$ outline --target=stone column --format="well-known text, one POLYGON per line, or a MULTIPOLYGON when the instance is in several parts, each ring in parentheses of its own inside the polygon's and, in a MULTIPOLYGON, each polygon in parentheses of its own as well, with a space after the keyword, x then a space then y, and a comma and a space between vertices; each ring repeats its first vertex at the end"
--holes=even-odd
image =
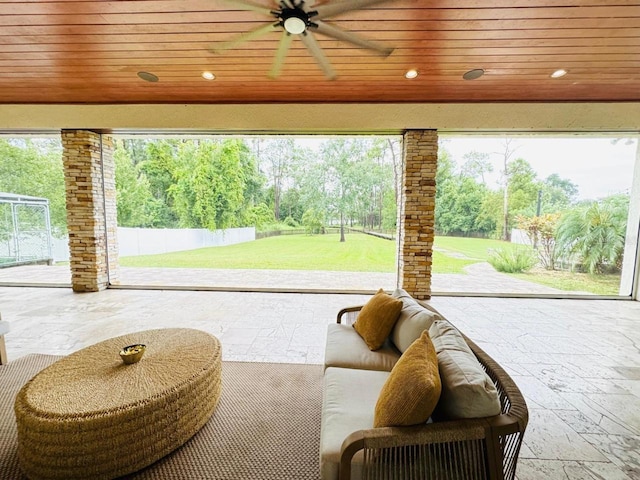
POLYGON ((416 299, 429 299, 431 295, 431 275, 432 257, 435 226, 435 201, 436 185, 435 181, 437 164, 438 136, 436 130, 409 130, 404 133, 403 164, 403 180, 399 219, 399 242, 398 261, 399 267, 398 284, 416 299))
POLYGON ((116 197, 115 192, 115 168, 113 158, 113 143, 111 137, 90 131, 80 130, 63 130, 61 134, 62 138, 69 240, 72 287, 75 292, 92 292, 105 289, 109 282, 109 271, 113 282, 117 275, 116 197))

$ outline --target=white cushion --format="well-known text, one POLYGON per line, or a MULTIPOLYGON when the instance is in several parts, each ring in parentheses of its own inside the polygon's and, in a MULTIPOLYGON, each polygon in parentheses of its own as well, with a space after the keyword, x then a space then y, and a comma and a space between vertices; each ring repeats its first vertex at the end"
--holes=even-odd
POLYGON ((390 372, 401 355, 388 339, 379 350, 373 351, 369 349, 364 341, 352 326, 337 323, 328 325, 325 353, 325 369, 329 367, 336 367, 384 371, 390 372))
MULTIPOLYGON (((322 416, 321 421, 320 456, 321 480, 338 480, 340 457, 342 445, 347 436, 356 431, 373 428, 375 406, 381 390, 388 377, 389 372, 359 370, 330 367, 325 370, 324 379, 322 416)), ((363 460, 361 450, 352 458, 352 480, 360 478, 363 460)))
POLYGON ((420 304, 403 289, 396 289, 392 296, 402 300, 403 306, 398 319, 393 328, 390 336, 395 346, 403 353, 407 350, 412 343, 419 338, 424 330, 428 330, 434 321, 443 318, 435 309, 427 308, 420 304))
POLYGON ((439 403, 434 413, 434 418, 454 419, 459 418, 479 418, 497 415, 501 413, 501 407, 496 387, 466 343, 460 332, 446 320, 436 320, 428 331, 436 350, 442 386, 442 391, 439 403))
POLYGON ((9 323, 5 321, 0 321, 0 335, 3 335, 9 332, 9 323))

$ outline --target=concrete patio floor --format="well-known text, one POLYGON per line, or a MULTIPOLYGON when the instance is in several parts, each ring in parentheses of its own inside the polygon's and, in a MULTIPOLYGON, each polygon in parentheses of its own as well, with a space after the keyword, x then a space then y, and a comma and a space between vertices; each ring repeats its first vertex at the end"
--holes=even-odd
MULTIPOLYGON (((506 368, 525 394, 531 414, 518 469, 518 480, 592 479, 623 480, 640 478, 640 302, 624 301, 434 297, 431 303, 506 368)), ((206 291, 108 290, 98 293, 76 294, 64 288, 0 287, 0 309, 3 319, 11 322, 11 332, 5 337, 10 360, 32 352, 65 355, 106 338, 143 329, 180 326, 202 329, 221 338, 224 360, 269 362, 322 363, 327 324, 334 322, 337 311, 342 307, 365 302, 370 297, 363 295, 219 292, 206 291)))

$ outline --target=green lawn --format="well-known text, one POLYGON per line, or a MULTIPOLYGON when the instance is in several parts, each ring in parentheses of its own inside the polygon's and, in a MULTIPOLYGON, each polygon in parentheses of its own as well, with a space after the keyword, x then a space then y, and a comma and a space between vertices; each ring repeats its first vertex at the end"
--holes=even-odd
MULTIPOLYGON (((346 235, 346 242, 340 243, 338 234, 316 235, 283 235, 230 246, 205 248, 194 250, 155 255, 120 257, 120 265, 128 267, 222 268, 235 269, 271 269, 380 272, 396 272, 396 242, 364 234, 351 233, 346 235)), ((502 248, 515 248, 519 246, 498 240, 449 237, 436 237, 433 258, 433 274, 464 274, 464 267, 487 259, 491 250, 502 248)), ((566 272, 549 272, 541 269, 521 274, 510 274, 515 277, 566 291, 584 291, 596 294, 614 295, 618 293, 619 275, 591 275, 566 272)))
MULTIPOLYGON (((362 234, 347 234, 345 243, 341 243, 337 234, 323 235, 283 235, 235 245, 220 247, 212 247, 164 254, 127 257, 120 257, 120 265, 130 267, 218 268, 241 269, 274 269, 382 272, 396 272, 396 242, 362 234)), ((463 273, 463 267, 475 261, 450 257, 435 251, 433 261, 434 273, 463 273)))
POLYGON ((121 258, 120 264, 124 266, 141 267, 217 268, 242 269, 272 269, 388 272, 395 272, 395 242, 361 234, 347 234, 345 242, 341 243, 337 234, 325 235, 286 235, 270 237, 250 242, 220 247, 211 247, 194 250, 155 255, 149 255, 121 258))
POLYGON ((519 247, 509 242, 499 240, 476 238, 435 236, 434 247, 440 250, 444 253, 451 252, 463 255, 471 259, 486 261, 488 258, 491 250, 502 249, 510 249, 519 247))
POLYGON ((587 292, 598 295, 618 295, 620 283, 620 274, 593 275, 582 273, 577 273, 562 271, 549 271, 537 269, 527 273, 515 274, 510 275, 520 279, 548 286, 569 292, 587 292))

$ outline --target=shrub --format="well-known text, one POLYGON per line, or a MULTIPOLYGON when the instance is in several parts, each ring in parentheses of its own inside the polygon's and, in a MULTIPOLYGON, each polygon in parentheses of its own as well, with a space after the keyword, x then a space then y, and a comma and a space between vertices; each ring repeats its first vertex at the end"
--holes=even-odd
POLYGON ((314 209, 310 209, 304 212, 302 219, 302 222, 308 234, 315 234, 322 233, 324 222, 324 217, 323 212, 314 209))
POLYGON ((299 223, 292 217, 291 216, 287 216, 283 221, 283 223, 290 227, 294 228, 299 227, 299 223))
POLYGON ((615 195, 597 202, 592 202, 578 206, 563 215, 557 228, 556 237, 560 250, 565 257, 575 256, 578 263, 582 265, 585 271, 592 274, 602 273, 621 268, 624 249, 627 217, 629 199, 628 195, 615 195))
POLYGON ((492 251, 487 261, 498 271, 505 273, 521 273, 529 270, 536 265, 537 259, 534 251, 526 248, 512 248, 508 249, 499 249, 492 251))

